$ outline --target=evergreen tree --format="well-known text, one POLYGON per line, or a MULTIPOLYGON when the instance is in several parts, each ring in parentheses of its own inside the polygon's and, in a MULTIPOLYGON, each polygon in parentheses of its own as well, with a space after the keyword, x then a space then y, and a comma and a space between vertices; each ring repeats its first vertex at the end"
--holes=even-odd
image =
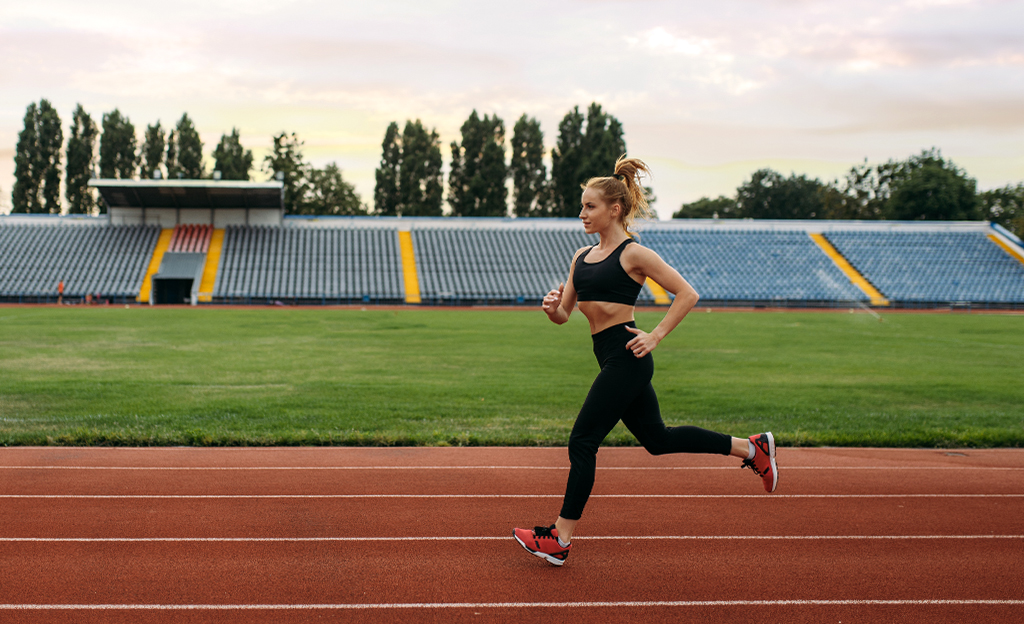
POLYGON ((152 179, 156 171, 163 173, 161 167, 163 162, 166 140, 166 135, 159 121, 154 125, 147 125, 144 137, 144 141, 140 153, 140 167, 139 174, 141 179, 152 179))
POLYGON ((591 103, 586 116, 579 112, 578 106, 566 114, 559 126, 559 136, 555 147, 552 151, 551 216, 572 217, 578 214, 580 205, 581 185, 592 177, 607 176, 613 174, 615 161, 626 152, 623 127, 615 117, 604 112, 599 104, 591 103))
POLYGON ((214 169, 221 172, 221 180, 250 180, 249 173, 252 167, 253 157, 251 150, 244 149, 240 143, 240 136, 237 128, 233 128, 230 135, 222 135, 221 139, 214 151, 213 156, 215 160, 214 169))
POLYGON ((308 181, 306 188, 306 193, 300 202, 298 213, 312 215, 365 215, 368 211, 361 201, 352 184, 344 180, 340 169, 337 164, 332 162, 323 169, 317 169, 310 166, 306 168, 306 177, 308 181))
POLYGON ((132 179, 137 167, 136 142, 135 130, 129 119, 121 115, 117 108, 113 112, 104 114, 102 122, 103 133, 100 139, 99 154, 100 177, 110 179, 132 179))
POLYGON ((605 113, 600 104, 592 103, 588 109, 587 115, 586 132, 583 138, 583 148, 584 154, 581 171, 579 173, 581 184, 591 177, 608 176, 613 173, 616 160, 626 152, 621 123, 615 117, 605 113))
POLYGON ((374 210, 376 214, 393 216, 398 214, 400 200, 398 182, 399 171, 401 164, 401 141, 399 135, 399 128, 397 122, 391 122, 386 131, 382 146, 382 155, 380 164, 375 173, 376 182, 374 196, 374 210))
POLYGON ((94 174, 96 144, 99 132, 97 125, 79 103, 75 110, 66 149, 66 188, 65 195, 68 202, 68 214, 91 214, 97 203, 93 189, 88 188, 88 181, 94 174))
POLYGON ((420 120, 407 121, 401 140, 401 164, 398 177, 398 193, 400 200, 401 214, 407 216, 441 216, 443 187, 442 162, 438 135, 435 130, 427 131, 420 120))
POLYGON ((188 115, 185 112, 177 124, 175 130, 176 169, 173 173, 169 171, 169 177, 180 177, 184 179, 202 179, 205 174, 205 166, 202 153, 203 144, 197 131, 188 115))
POLYGON ((544 150, 542 133, 539 121, 523 114, 514 126, 511 142, 511 158, 510 169, 513 182, 514 210, 515 215, 520 217, 537 216, 546 216, 547 204, 545 195, 547 171, 543 161, 544 150))
POLYGON ((442 158, 437 130, 427 130, 420 120, 407 120, 404 130, 400 136, 397 122, 393 122, 388 126, 382 146, 382 155, 380 165, 376 171, 375 204, 375 213, 383 215, 428 216, 442 216, 443 187, 442 158))
POLYGON ((584 158, 583 145, 584 138, 583 125, 585 121, 577 106, 565 116, 559 125, 559 133, 556 145, 551 154, 552 162, 551 189, 551 206, 550 215, 554 217, 572 217, 579 213, 581 192, 580 185, 584 182, 580 177, 584 158))
POLYGON ((179 179, 183 177, 183 174, 178 163, 178 148, 177 133, 175 128, 171 128, 170 132, 168 133, 166 151, 165 161, 168 179, 179 179))
POLYGON ((480 118, 474 110, 462 127, 462 145, 452 142, 452 165, 449 177, 449 203, 455 216, 505 216, 508 210, 506 181, 508 177, 508 169, 504 156, 504 123, 497 115, 480 118))
POLYGON ((23 130, 19 133, 15 156, 15 180, 12 192, 12 213, 37 213, 42 212, 42 203, 39 196, 39 191, 41 184, 41 176, 37 170, 38 156, 38 105, 33 102, 27 107, 23 122, 23 130))
POLYGON ((303 161, 302 149, 304 142, 299 139, 295 133, 283 132, 273 138, 273 147, 271 153, 264 157, 263 168, 264 172, 268 173, 271 180, 281 179, 284 185, 284 205, 286 214, 298 214, 307 191, 307 181, 305 173, 307 166, 303 161))
POLYGON ((15 183, 12 194, 12 213, 60 213, 61 148, 63 141, 60 116, 47 100, 42 99, 38 105, 32 103, 27 107, 24 119, 24 129, 20 132, 15 155, 15 183))
POLYGON ((60 187, 62 175, 61 166, 61 154, 63 143, 62 122, 57 112, 46 99, 42 99, 40 103, 39 112, 39 166, 43 176, 43 185, 42 192, 44 203, 43 209, 50 214, 61 214, 60 187))

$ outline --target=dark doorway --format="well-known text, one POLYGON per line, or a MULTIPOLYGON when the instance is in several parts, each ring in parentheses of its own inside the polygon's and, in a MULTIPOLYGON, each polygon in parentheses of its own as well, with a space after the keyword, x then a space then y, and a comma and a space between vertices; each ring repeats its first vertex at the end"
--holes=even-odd
POLYGON ((164 279, 153 279, 153 285, 155 304, 190 304, 193 279, 185 279, 168 278, 164 279))

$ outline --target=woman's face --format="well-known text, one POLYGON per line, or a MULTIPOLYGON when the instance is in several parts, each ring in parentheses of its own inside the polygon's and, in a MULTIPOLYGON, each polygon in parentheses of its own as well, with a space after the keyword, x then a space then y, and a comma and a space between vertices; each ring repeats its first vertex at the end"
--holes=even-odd
POLYGON ((622 210, 618 203, 609 204, 600 191, 592 187, 589 187, 583 191, 581 201, 581 209, 579 217, 583 223, 586 233, 594 233, 601 232, 614 225, 619 225, 621 221, 622 210))

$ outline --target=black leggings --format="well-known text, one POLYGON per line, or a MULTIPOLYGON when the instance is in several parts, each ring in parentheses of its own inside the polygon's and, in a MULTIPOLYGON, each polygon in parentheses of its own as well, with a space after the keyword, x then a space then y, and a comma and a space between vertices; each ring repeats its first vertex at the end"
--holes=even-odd
POLYGON ((653 359, 651 353, 639 359, 624 345, 636 336, 624 328, 636 326, 633 322, 613 326, 593 335, 594 351, 601 368, 579 413, 571 434, 568 447, 571 466, 560 516, 567 519, 579 520, 593 487, 596 467, 596 457, 600 444, 620 419, 651 455, 675 453, 700 453, 728 455, 731 450, 731 436, 692 426, 666 427, 661 417, 656 395, 651 384, 653 373, 653 359))

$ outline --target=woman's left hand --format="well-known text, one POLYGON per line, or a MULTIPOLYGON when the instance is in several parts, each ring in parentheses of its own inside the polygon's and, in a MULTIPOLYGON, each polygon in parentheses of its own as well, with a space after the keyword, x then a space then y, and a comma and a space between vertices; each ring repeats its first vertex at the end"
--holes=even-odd
POLYGON ((631 340, 626 344, 626 348, 631 350, 637 358, 641 358, 652 352, 659 345, 659 340, 654 336, 636 328, 626 326, 626 330, 637 336, 631 340))

